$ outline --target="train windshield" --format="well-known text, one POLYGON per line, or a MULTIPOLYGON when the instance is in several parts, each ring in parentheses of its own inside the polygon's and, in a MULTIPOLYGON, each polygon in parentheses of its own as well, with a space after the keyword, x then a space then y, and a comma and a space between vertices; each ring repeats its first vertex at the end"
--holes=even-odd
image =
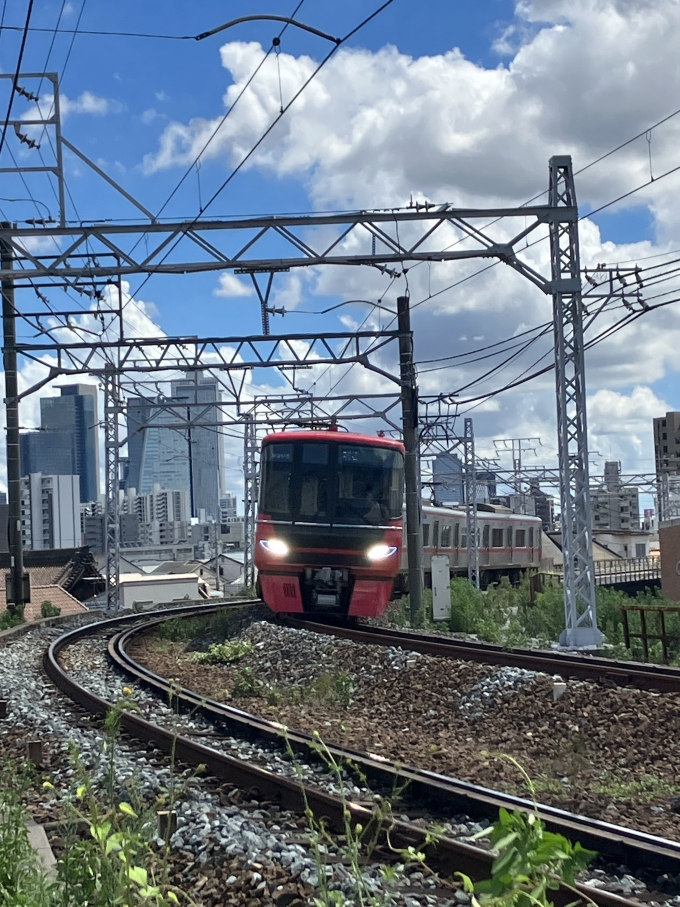
POLYGON ((355 525, 378 525, 399 518, 402 513, 403 489, 403 456, 399 451, 367 445, 297 441, 271 443, 264 446, 262 460, 260 510, 277 520, 355 525))

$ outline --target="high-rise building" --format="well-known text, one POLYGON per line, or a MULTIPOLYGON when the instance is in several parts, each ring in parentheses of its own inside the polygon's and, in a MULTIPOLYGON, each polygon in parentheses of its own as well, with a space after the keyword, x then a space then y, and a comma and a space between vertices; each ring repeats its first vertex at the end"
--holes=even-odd
POLYGON ((21 435, 21 464, 23 477, 37 472, 46 475, 78 475, 80 500, 87 502, 97 501, 99 496, 99 463, 97 389, 94 385, 78 384, 61 387, 61 396, 40 398, 41 426, 39 430, 27 432, 21 435))
POLYGON ((44 475, 40 473, 34 473, 21 479, 21 514, 22 542, 25 548, 34 549, 72 548, 81 546, 80 477, 75 475, 44 475))
POLYGON ((197 516, 204 510, 206 519, 219 519, 220 498, 223 492, 224 470, 223 440, 219 427, 221 411, 217 405, 221 398, 217 379, 211 375, 205 376, 199 371, 186 374, 186 378, 172 382, 172 397, 175 402, 186 404, 186 416, 191 419, 192 425, 188 442, 192 507, 192 516, 197 516))
POLYGON ((658 476, 664 472, 671 474, 680 474, 680 412, 667 412, 663 417, 654 418, 653 423, 656 471, 658 476))
POLYGON ((227 493, 220 498, 220 523, 227 523, 237 519, 237 496, 230 493, 227 493))
MULTIPOLYGON (((460 504, 465 503, 465 468, 463 462, 457 454, 447 452, 436 455, 433 466, 434 500, 435 504, 460 504)), ((496 477, 493 472, 478 468, 475 472, 474 500, 478 503, 488 502, 490 497, 496 495, 496 477)))
POLYGON ((128 459, 126 489, 144 495, 153 493, 155 488, 186 491, 191 516, 199 516, 203 511, 206 518, 216 519, 219 515, 224 469, 223 446, 218 424, 220 414, 217 406, 220 396, 216 379, 196 371, 183 379, 171 382, 171 395, 167 398, 131 398, 128 403, 128 459))
POLYGON ((634 487, 627 487, 622 484, 620 477, 620 463, 616 461, 606 461, 604 471, 604 484, 591 490, 591 504, 593 516, 593 530, 620 530, 624 531, 639 530, 640 526, 639 498, 638 489, 634 487))

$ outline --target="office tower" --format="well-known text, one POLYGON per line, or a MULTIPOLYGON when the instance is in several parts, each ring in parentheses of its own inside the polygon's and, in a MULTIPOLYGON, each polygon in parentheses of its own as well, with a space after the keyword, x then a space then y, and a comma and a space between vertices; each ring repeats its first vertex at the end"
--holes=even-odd
POLYGON ((81 547, 80 477, 73 475, 46 475, 34 473, 21 479, 21 504, 22 542, 25 548, 32 550, 81 547))
POLYGON ((198 516, 203 510, 206 517, 216 519, 219 514, 224 469, 222 436, 219 429, 220 411, 217 405, 220 397, 216 379, 197 371, 182 379, 171 382, 171 396, 155 398, 131 398, 128 403, 128 460, 126 490, 144 495, 153 493, 156 486, 166 490, 182 490, 187 492, 190 516, 198 516))
POLYGON ((21 464, 23 477, 37 472, 46 475, 78 475, 80 499, 84 502, 97 501, 99 496, 99 462, 97 392, 96 386, 80 384, 60 387, 61 396, 40 398, 41 430, 23 433, 21 437, 21 464))

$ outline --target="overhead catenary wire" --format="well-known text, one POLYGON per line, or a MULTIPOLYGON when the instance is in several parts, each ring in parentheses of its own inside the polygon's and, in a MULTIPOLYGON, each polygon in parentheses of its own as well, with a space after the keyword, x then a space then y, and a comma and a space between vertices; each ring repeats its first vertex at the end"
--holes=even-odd
POLYGON ((5 142, 7 130, 11 116, 12 109, 24 54, 34 2, 34 0, 29 0, 26 17, 26 21, 24 26, 16 68, 12 83, 11 91, 7 110, 0 137, 0 153, 1 155, 5 142))

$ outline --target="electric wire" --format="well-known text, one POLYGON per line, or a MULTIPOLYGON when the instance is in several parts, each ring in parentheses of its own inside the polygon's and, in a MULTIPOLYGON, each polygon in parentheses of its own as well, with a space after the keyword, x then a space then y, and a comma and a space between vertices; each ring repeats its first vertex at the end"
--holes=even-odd
POLYGON ((34 0, 29 0, 28 5, 25 25, 24 26, 15 73, 12 82, 12 86, 7 111, 1 133, 0 138, 0 153, 1 155, 5 142, 6 134, 10 119, 15 96, 26 44, 34 0))
MULTIPOLYGON (((247 153, 233 169, 207 202, 200 213, 199 212, 186 228, 190 229, 197 224, 202 215, 230 183, 260 146, 282 118, 323 68, 339 49, 344 44, 381 13, 386 8, 392 4, 395 0, 386 0, 379 7, 345 35, 334 45, 279 113, 264 131, 247 153)), ((182 240, 184 236, 180 236, 165 253, 161 261, 164 262, 182 240)), ((149 272, 132 295, 136 296, 152 276, 149 272)))

